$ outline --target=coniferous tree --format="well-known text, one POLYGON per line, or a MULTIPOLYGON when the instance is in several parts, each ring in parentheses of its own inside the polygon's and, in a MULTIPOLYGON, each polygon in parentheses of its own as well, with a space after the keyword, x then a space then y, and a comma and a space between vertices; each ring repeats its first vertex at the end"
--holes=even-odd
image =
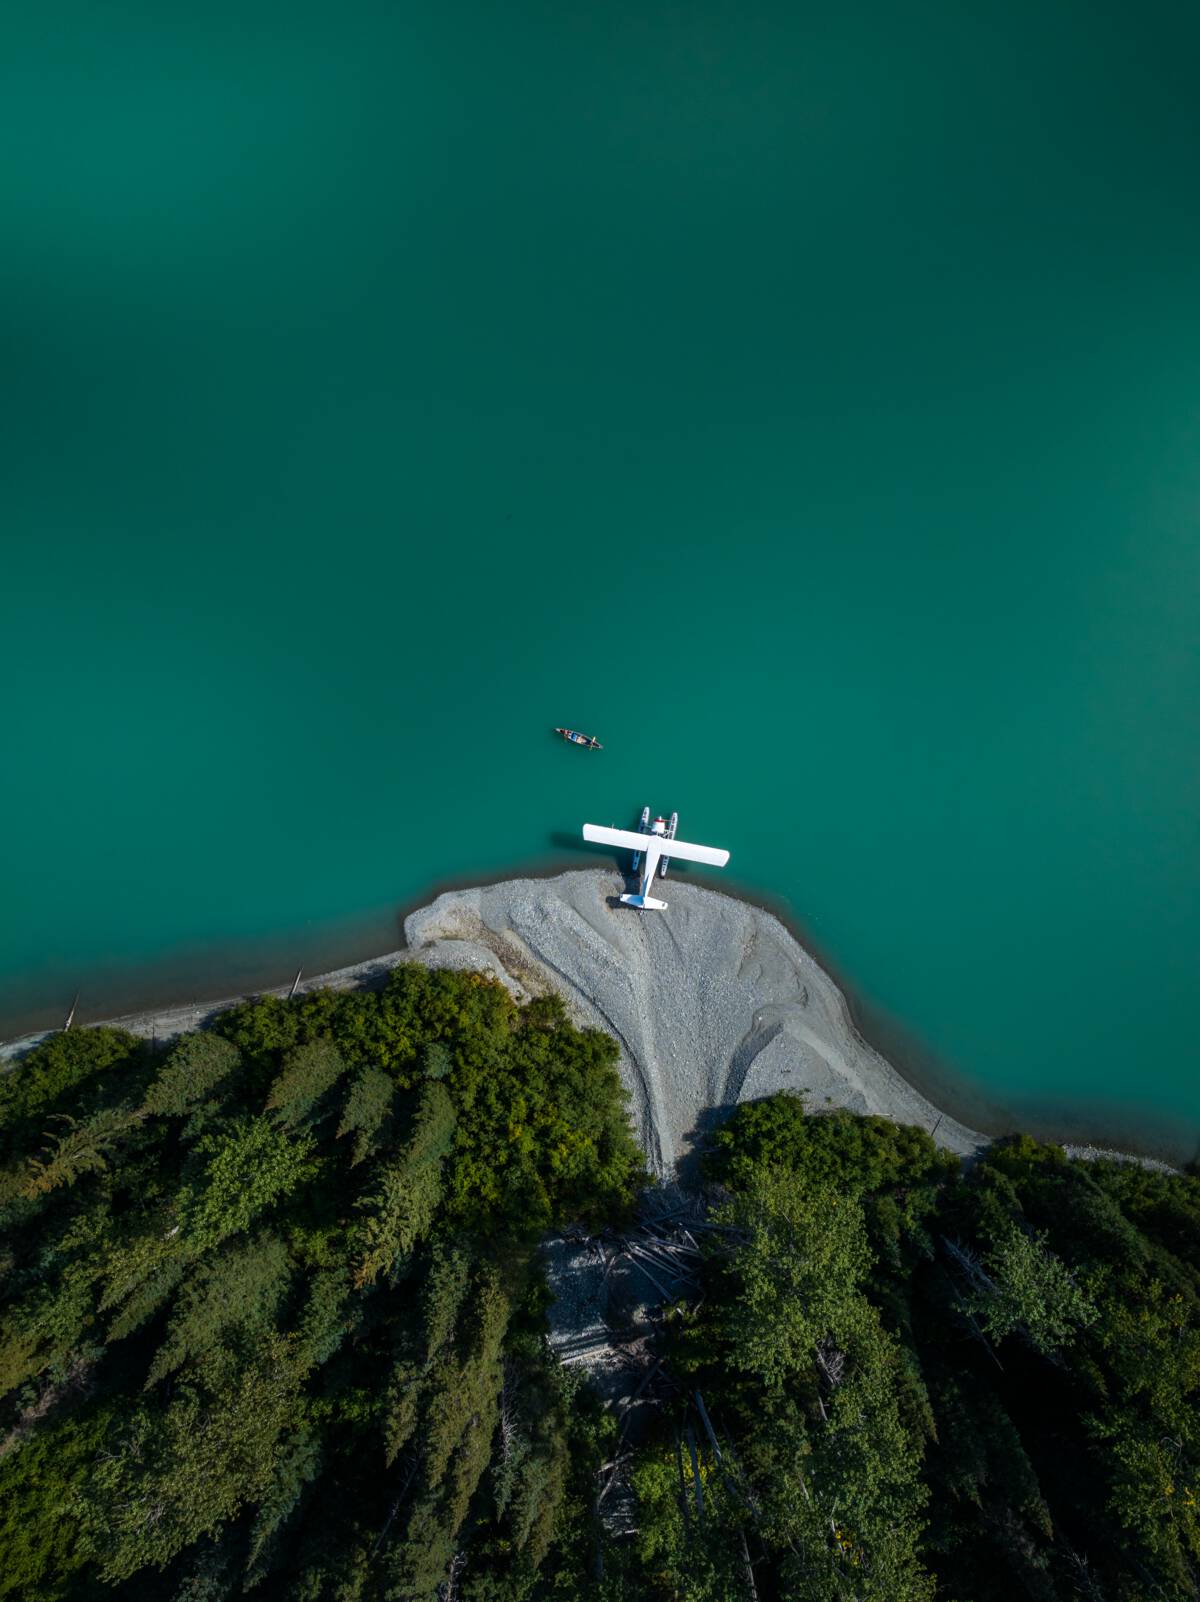
POLYGON ((353 1135, 351 1164, 356 1166, 379 1149, 380 1140, 396 1107, 396 1085, 392 1077, 381 1069, 367 1063, 353 1076, 336 1133, 338 1139, 353 1135))
POLYGON ((346 1063, 332 1040, 319 1038, 296 1047, 284 1054, 282 1071, 272 1085, 266 1104, 266 1110, 275 1113, 278 1121, 289 1126, 297 1125, 309 1116, 346 1071, 346 1063))
POLYGON ((239 1068, 241 1057, 235 1046, 215 1034, 199 1033, 183 1036, 169 1054, 147 1092, 144 1108, 145 1113, 163 1116, 185 1116, 196 1111, 218 1087, 239 1068))
POLYGON ((392 1272, 398 1261, 428 1232, 442 1197, 442 1164, 451 1148, 455 1127, 455 1110, 450 1096, 440 1084, 430 1082, 420 1092, 409 1137, 397 1158, 381 1164, 373 1190, 359 1205, 366 1215, 361 1230, 362 1253, 355 1278, 359 1285, 370 1284, 382 1274, 392 1272))

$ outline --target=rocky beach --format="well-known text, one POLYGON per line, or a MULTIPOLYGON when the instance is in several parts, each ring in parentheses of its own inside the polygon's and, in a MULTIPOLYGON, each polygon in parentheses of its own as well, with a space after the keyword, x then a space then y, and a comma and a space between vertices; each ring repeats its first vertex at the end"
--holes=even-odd
POLYGON ((446 894, 408 919, 405 926, 411 954, 423 960, 488 965, 529 990, 548 986, 562 994, 573 1017, 616 1036, 634 1121, 651 1165, 660 1176, 672 1175, 687 1159, 721 1109, 782 1090, 804 1091, 813 1110, 843 1107, 937 1130, 938 1143, 966 1156, 988 1138, 943 1115, 858 1034, 840 989, 773 915, 746 902, 677 879, 666 882, 667 913, 634 915, 617 900, 625 885, 620 873, 591 870, 446 894))
MULTIPOLYGON (((546 878, 521 878, 445 893, 404 920, 405 948, 303 981, 300 989, 378 984, 401 962, 490 972, 518 998, 550 991, 560 994, 573 1021, 614 1034, 634 1123, 651 1168, 660 1178, 689 1177, 690 1159, 723 1109, 782 1090, 802 1092, 811 1111, 846 1109, 925 1127, 942 1147, 969 1158, 991 1137, 954 1119, 928 1099, 859 1034, 841 989, 773 914, 746 901, 675 878, 667 882, 668 912, 641 915, 618 903, 626 882, 617 870, 585 869, 546 878)), ((199 1027, 240 998, 230 996, 108 1020, 136 1034, 163 1040, 199 1027)), ((0 1060, 14 1063, 42 1036, 28 1036, 0 1047, 0 1060)), ((1086 1147, 1068 1147, 1075 1155, 1117 1155, 1086 1147)))

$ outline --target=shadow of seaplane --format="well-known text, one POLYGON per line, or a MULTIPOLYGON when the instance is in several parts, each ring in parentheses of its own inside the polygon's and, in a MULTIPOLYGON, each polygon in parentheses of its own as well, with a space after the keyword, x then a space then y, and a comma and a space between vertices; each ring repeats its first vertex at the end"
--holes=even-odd
POLYGON ((649 806, 643 808, 638 831, 625 830, 585 823, 582 831, 585 841, 616 846, 633 850, 633 871, 642 870, 638 891, 620 896, 621 902, 642 909, 665 910, 668 904, 649 895, 657 871, 664 878, 672 858, 718 866, 726 865, 730 854, 727 850, 684 842, 674 838, 679 815, 673 812, 669 821, 660 815, 651 821, 649 806))

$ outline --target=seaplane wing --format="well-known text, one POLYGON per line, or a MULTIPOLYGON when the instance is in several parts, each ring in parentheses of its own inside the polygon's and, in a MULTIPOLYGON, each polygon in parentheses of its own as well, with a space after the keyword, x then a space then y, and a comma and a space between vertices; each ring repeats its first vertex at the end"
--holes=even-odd
POLYGON ((726 850, 638 832, 589 824, 583 825, 583 838, 588 841, 616 846, 636 852, 644 852, 651 846, 659 848, 656 854, 723 867, 728 863, 730 853, 726 850))
POLYGON ((635 851, 643 851, 651 837, 644 833, 601 826, 585 823, 583 827, 583 838, 587 841, 617 846, 635 851))
POLYGON ((728 850, 689 843, 675 839, 663 840, 663 854, 674 860, 679 859, 700 862, 718 866, 723 866, 727 864, 730 854, 728 850))

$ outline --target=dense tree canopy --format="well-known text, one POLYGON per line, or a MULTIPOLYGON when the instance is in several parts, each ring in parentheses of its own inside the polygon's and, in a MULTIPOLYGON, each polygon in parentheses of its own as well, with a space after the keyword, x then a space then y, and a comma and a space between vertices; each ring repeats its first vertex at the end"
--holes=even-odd
POLYGON ((547 1347, 537 1241, 564 1222, 619 1223, 644 1180, 608 1037, 571 1027, 553 1000, 518 1006, 490 979, 403 966, 380 991, 249 1002, 163 1052, 111 1029, 56 1035, 0 1080, 0 1408, 0 1599, 306 1602, 525 1602, 1185 1602, 1200 1595, 1200 1180, 1113 1162, 1082 1164, 1022 1136, 1002 1141, 966 1170, 917 1130, 843 1113, 808 1116, 799 1097, 781 1096, 740 1107, 709 1147, 698 1292, 666 1311, 659 1339, 667 1397, 637 1441, 625 1520, 600 1517, 596 1473, 613 1454, 618 1427, 574 1369, 558 1366, 547 1347))
POLYGON ((722 1448, 701 1438, 696 1470, 711 1485, 706 1534, 686 1539, 686 1497, 671 1494, 670 1452, 647 1453, 641 1550, 663 1573, 639 1595, 703 1602, 757 1593, 812 1602, 943 1597, 961 1602, 1068 1602, 1184 1602, 1200 1594, 1200 1180, 1113 1161, 1080 1163, 1023 1136, 999 1142, 965 1173, 920 1131, 843 1113, 807 1117, 798 1097, 777 1097, 741 1107, 716 1137, 708 1171, 723 1193, 700 1313, 680 1313, 672 1359, 721 1427, 722 1448))
POLYGON ((628 1127, 611 1039, 571 1027, 551 1000, 518 1008, 500 986, 484 978, 401 967, 382 991, 251 1002, 161 1054, 111 1029, 54 1036, 0 1081, 4 1239, 0 1388, 6 1413, 0 1444, 0 1597, 49 1599, 117 1594, 140 1598, 429 1598, 470 1540, 473 1595, 525 1596, 570 1513, 571 1388, 544 1348, 536 1241, 557 1220, 619 1216, 641 1179, 641 1161, 628 1127))

